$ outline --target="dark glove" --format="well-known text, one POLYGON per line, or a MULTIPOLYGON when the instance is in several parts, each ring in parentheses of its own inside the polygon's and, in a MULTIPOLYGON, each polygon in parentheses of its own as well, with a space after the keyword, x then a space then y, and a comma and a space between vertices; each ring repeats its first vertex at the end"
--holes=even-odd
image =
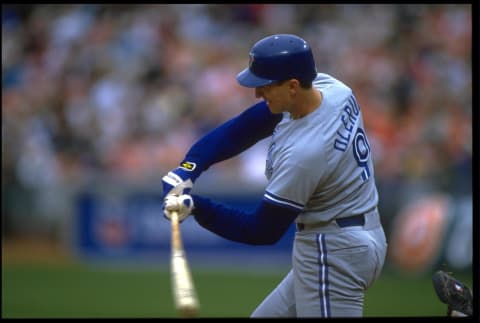
POLYGON ((468 316, 473 316, 473 296, 471 290, 466 286, 445 272, 440 270, 432 276, 433 285, 438 298, 444 303, 448 305, 448 309, 447 313, 450 317, 453 311, 460 312, 468 316))

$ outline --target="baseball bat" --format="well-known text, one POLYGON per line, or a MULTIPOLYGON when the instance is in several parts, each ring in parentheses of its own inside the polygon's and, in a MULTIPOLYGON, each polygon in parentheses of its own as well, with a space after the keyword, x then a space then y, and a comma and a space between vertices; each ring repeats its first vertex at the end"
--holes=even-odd
POLYGON ((172 233, 171 240, 171 273, 173 297, 176 309, 181 317, 191 318, 196 316, 199 308, 199 304, 186 256, 182 242, 178 217, 178 213, 171 210, 170 215, 172 233))

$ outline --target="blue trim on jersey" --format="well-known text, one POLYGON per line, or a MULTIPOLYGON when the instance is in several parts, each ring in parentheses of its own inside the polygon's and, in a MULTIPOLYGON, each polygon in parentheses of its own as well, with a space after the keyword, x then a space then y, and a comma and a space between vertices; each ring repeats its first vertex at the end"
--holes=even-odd
POLYGON ((364 170, 362 172, 361 177, 363 181, 366 181, 370 176, 370 172, 368 166, 366 166, 364 170))
POLYGON ((271 202, 280 206, 287 207, 297 211, 302 211, 304 207, 304 205, 278 196, 266 191, 264 195, 264 198, 271 202))
POLYGON ((330 301, 329 294, 329 282, 328 273, 327 254, 327 250, 325 238, 325 234, 317 234, 317 238, 316 240, 318 252, 318 261, 320 266, 319 271, 319 297, 320 301, 321 317, 331 317, 330 301))

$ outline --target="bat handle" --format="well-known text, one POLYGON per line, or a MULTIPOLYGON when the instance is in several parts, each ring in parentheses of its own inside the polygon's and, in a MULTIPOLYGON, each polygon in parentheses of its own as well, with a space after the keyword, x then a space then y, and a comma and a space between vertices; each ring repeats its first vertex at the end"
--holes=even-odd
POLYGON ((169 211, 170 216, 170 220, 172 224, 172 226, 175 225, 177 225, 179 221, 178 218, 178 212, 176 211, 169 211))
POLYGON ((180 230, 179 226, 178 213, 177 211, 170 211, 170 217, 172 232, 171 243, 172 241, 173 250, 179 250, 183 249, 180 230))

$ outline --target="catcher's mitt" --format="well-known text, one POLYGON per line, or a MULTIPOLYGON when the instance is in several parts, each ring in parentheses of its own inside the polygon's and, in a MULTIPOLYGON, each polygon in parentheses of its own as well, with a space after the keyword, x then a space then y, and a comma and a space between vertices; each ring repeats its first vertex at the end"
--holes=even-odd
POLYGON ((437 295, 442 302, 448 305, 447 315, 451 315, 452 311, 455 311, 463 313, 468 316, 473 316, 473 296, 471 290, 466 286, 445 272, 440 270, 435 272, 432 278, 434 288, 437 295))

